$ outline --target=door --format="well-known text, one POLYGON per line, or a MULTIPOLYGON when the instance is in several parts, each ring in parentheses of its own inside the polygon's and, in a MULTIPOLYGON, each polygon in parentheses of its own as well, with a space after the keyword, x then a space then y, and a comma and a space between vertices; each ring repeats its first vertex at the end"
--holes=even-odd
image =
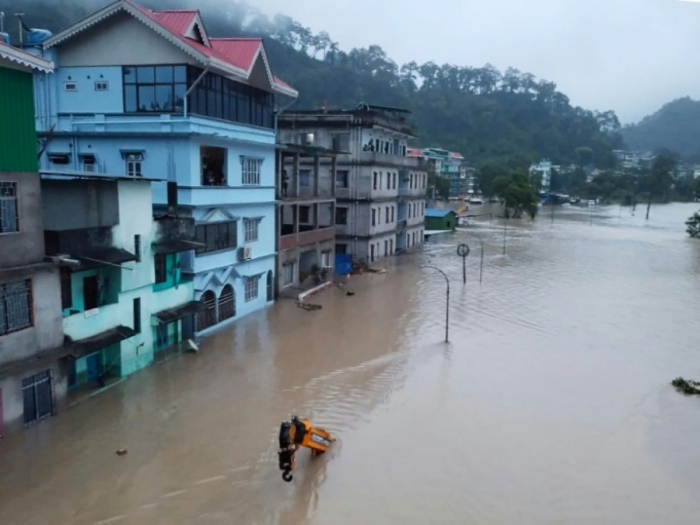
POLYGON ((52 404, 51 381, 50 371, 47 370, 38 374, 22 380, 23 397, 24 407, 24 423, 27 424, 51 415, 52 413, 52 404))
POLYGON ((89 311, 98 307, 98 283, 97 276, 93 276, 89 277, 85 277, 83 280, 83 293, 84 305, 85 311, 89 311))
POLYGON ((102 356, 101 352, 89 356, 86 358, 87 378, 88 381, 95 380, 99 377, 102 372, 102 356))

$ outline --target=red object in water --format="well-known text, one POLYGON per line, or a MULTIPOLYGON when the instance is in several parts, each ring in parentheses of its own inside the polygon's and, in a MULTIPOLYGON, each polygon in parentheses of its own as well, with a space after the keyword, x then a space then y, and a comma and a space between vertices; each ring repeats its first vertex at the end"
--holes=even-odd
POLYGON ((125 449, 120 449, 116 451, 116 453, 118 456, 122 456, 126 455, 128 451, 125 449))

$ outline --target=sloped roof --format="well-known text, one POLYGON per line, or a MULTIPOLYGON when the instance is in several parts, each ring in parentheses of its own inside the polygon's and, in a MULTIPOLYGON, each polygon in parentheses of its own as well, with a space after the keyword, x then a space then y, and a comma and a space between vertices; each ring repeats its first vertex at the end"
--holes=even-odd
POLYGON ((424 152, 420 149, 412 148, 408 148, 407 151, 407 156, 410 157, 422 157, 424 152))
POLYGON ((461 160, 464 160, 464 156, 461 154, 457 152, 450 152, 450 156, 453 158, 461 160))
POLYGON ((425 216, 432 218, 443 218, 450 214, 455 214, 455 212, 451 209, 425 208, 425 216))
POLYGON ((0 41, 0 66, 5 62, 12 62, 12 63, 23 67, 29 70, 36 70, 47 73, 53 72, 54 68, 54 64, 50 61, 31 54, 0 41))
POLYGON ((257 60, 263 61, 271 89, 277 92, 294 98, 298 97, 298 92, 272 75, 261 39, 231 38, 209 38, 198 10, 175 10, 154 11, 129 0, 118 0, 113 3, 97 11, 50 38, 44 44, 47 48, 57 45, 88 28, 117 13, 123 11, 128 13, 140 20, 204 65, 248 82, 257 60), (196 40, 194 36, 200 36, 202 41, 196 40))

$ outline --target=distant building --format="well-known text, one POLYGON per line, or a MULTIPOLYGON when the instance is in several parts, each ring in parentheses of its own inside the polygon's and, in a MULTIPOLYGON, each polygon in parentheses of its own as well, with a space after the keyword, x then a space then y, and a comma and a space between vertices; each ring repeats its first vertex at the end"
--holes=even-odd
POLYGON ((161 181, 153 184, 154 212, 163 213, 171 196, 181 215, 194 219, 199 247, 182 254, 180 272, 194 283, 194 297, 205 308, 196 318, 195 331, 201 335, 269 305, 274 297, 276 226, 275 163, 275 98, 295 99, 297 92, 272 74, 261 39, 210 37, 197 10, 154 11, 127 0, 117 0, 43 42, 36 51, 52 58, 58 67, 54 76, 37 76, 37 119, 41 138, 51 138, 42 161, 42 169, 85 172, 96 176, 122 174, 136 179, 148 177, 161 181))
POLYGON ((549 192, 551 187, 552 176, 554 168, 551 161, 547 160, 543 160, 538 163, 531 165, 529 172, 533 181, 539 184, 539 190, 542 192, 549 192))
POLYGON ((0 91, 4 100, 0 103, 0 229, 0 435, 56 413, 66 401, 66 362, 64 358, 59 269, 57 264, 45 261, 44 237, 42 215, 42 198, 37 158, 37 138, 34 125, 34 100, 32 84, 33 71, 51 74, 54 66, 51 62, 0 43, 0 91))
POLYGON ((463 198, 468 195, 474 193, 474 179, 468 177, 468 167, 465 159, 461 153, 436 148, 428 148, 421 151, 424 157, 432 167, 433 173, 450 181, 449 198, 454 199, 463 198))
POLYGON ((426 229, 430 231, 436 231, 455 230, 457 225, 457 213, 450 209, 427 208, 426 211, 426 229))
POLYGON ((408 112, 402 109, 361 104, 354 110, 289 111, 281 115, 279 121, 279 142, 330 149, 337 154, 335 225, 336 240, 335 253, 350 254, 356 258, 373 262, 423 243, 425 198, 427 183, 427 169, 422 159, 409 155, 408 142, 415 138, 413 130, 406 120, 408 112))

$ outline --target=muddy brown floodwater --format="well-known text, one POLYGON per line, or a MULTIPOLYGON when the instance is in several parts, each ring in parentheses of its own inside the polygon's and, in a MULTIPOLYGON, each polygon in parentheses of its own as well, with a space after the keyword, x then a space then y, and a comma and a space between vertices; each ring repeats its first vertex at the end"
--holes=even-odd
POLYGON ((700 512, 700 399, 679 396, 668 383, 679 375, 700 379, 700 242, 686 238, 683 222, 696 205, 655 206, 650 223, 617 208, 595 210, 591 227, 588 210, 558 210, 553 225, 546 211, 535 223, 510 221, 507 257, 502 257, 503 223, 479 223, 445 243, 387 263, 388 274, 352 278, 353 298, 335 290, 317 298, 324 310, 310 314, 284 301, 204 341, 199 355, 182 355, 147 370, 45 422, 0 441, 0 523, 6 524, 342 524, 486 524, 697 523, 700 512), (299 452, 294 483, 282 483, 275 459, 278 424, 294 412, 335 433, 339 439, 326 456, 310 460, 307 450, 299 452), (451 345, 444 345, 444 282, 438 274, 419 267, 427 262, 443 268, 452 278, 451 345), (472 247, 467 288, 463 287, 456 245, 466 239, 472 247), (479 243, 473 233, 479 233, 485 242, 484 286, 478 284, 479 243), (129 449, 125 457, 114 454, 120 448, 129 449))

